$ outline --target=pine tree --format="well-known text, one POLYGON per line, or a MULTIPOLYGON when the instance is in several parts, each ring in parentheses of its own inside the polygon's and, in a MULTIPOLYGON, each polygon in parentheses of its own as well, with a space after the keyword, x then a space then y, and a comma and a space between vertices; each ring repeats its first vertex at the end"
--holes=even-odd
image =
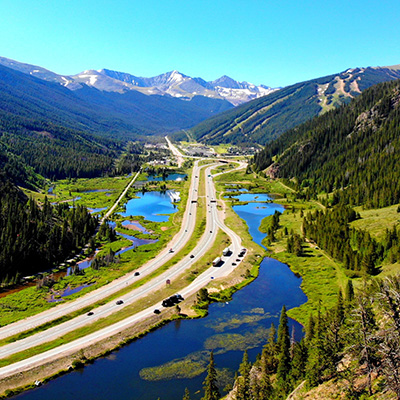
POLYGON ((272 323, 270 328, 268 342, 264 347, 261 356, 261 370, 263 376, 267 376, 276 372, 277 364, 277 354, 276 333, 276 329, 273 323, 272 323))
POLYGON ((250 399, 250 376, 251 364, 248 359, 248 354, 246 349, 243 356, 242 362, 239 367, 240 379, 239 377, 236 396, 236 400, 246 400, 250 399))
POLYGON ((212 351, 211 350, 209 363, 207 376, 204 382, 204 387, 205 392, 204 396, 201 400, 218 400, 220 397, 220 393, 217 384, 217 375, 214 363, 214 356, 212 351))
POLYGON ((372 395, 372 387, 371 376, 376 364, 377 341, 375 334, 377 330, 377 326, 370 302, 369 298, 360 295, 356 297, 357 308, 354 312, 353 331, 350 338, 352 342, 352 345, 349 350, 357 357, 360 365, 365 364, 367 371, 367 382, 369 395, 372 395))
POLYGON ((288 322, 288 318, 286 312, 286 308, 284 305, 282 308, 278 332, 277 344, 278 350, 278 356, 277 381, 277 386, 285 393, 287 393, 289 388, 289 376, 291 364, 290 359, 290 338, 288 322))

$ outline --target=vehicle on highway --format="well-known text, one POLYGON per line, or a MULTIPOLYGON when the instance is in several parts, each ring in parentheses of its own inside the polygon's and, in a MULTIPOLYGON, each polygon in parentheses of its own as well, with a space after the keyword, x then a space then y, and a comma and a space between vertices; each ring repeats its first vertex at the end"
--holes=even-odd
POLYGON ((171 307, 180 302, 184 300, 184 298, 179 294, 175 294, 177 295, 173 295, 166 299, 162 301, 162 306, 165 307, 171 307))
POLYGON ((218 257, 214 259, 212 263, 213 266, 218 266, 221 262, 221 260, 222 262, 221 257, 218 257))
POLYGON ((238 255, 239 257, 243 257, 247 250, 244 248, 243 247, 238 255))
POLYGON ((236 266, 237 265, 234 261, 232 264, 232 266, 236 266))
POLYGON ((195 257, 192 253, 190 256, 190 258, 194 258, 195 257))
POLYGON ((120 305, 124 303, 123 300, 118 300, 116 303, 116 305, 120 305))
POLYGON ((91 316, 95 314, 93 313, 95 312, 91 311, 87 313, 87 316, 91 316))
POLYGON ((242 261, 238 258, 235 260, 238 262, 242 261))
POLYGON ((134 276, 139 276, 140 275, 140 271, 139 273, 138 271, 134 273, 134 276))
POLYGON ((160 310, 156 309, 152 312, 154 312, 154 314, 159 314, 162 312, 160 310))
POLYGON ((223 256, 227 256, 231 254, 231 251, 229 247, 228 247, 224 249, 222 253, 223 253, 223 256))
POLYGON ((170 247, 169 253, 173 253, 175 251, 171 248, 170 247))

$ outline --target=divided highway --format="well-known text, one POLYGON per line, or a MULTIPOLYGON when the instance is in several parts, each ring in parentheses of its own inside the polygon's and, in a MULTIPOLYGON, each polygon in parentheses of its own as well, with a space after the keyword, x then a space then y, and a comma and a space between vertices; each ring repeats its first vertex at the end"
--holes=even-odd
MULTIPOLYGON (((232 244, 230 247, 232 251, 231 255, 223 258, 222 266, 209 268, 188 286, 180 291, 184 298, 195 293, 212 279, 227 275, 236 267, 232 263, 238 256, 241 250, 241 238, 223 223, 223 212, 217 210, 215 189, 211 172, 214 165, 206 167, 206 194, 207 222, 205 231, 192 253, 193 258, 187 257, 164 273, 138 288, 123 296, 124 306, 132 303, 164 286, 166 279, 175 279, 191 266, 202 255, 211 247, 215 240, 219 227, 229 235, 232 244)), ((157 304, 119 322, 84 337, 41 354, 0 369, 0 379, 16 372, 25 370, 53 359, 76 351, 88 345, 117 333, 138 321, 144 319, 153 314, 155 307, 162 310, 162 306, 157 304)), ((23 350, 54 339, 89 323, 95 318, 102 318, 115 312, 122 307, 113 303, 109 303, 94 310, 94 317, 84 315, 25 339, 0 348, 0 359, 23 350)), ((176 236, 170 243, 168 247, 174 247, 178 252, 186 244, 194 228, 196 211, 196 203, 192 202, 197 197, 199 181, 198 177, 200 169, 196 161, 193 173, 187 207, 180 232, 176 236)), ((140 268, 142 275, 158 268, 173 256, 166 250, 159 255, 156 259, 140 268)), ((130 274, 120 279, 112 287, 108 286, 101 288, 103 298, 132 282, 134 274, 130 274)), ((90 302, 99 300, 98 295, 94 296, 92 291, 90 302)), ((78 306, 77 310, 90 303, 86 302, 78 306)), ((0 334, 4 334, 6 330, 2 327, 0 334)), ((241 164, 238 168, 244 168, 245 164, 241 164)), ((41 321, 41 316, 37 316, 37 321, 41 321)), ((88 295, 77 300, 83 300, 88 295)), ((28 328, 20 328, 25 331, 28 328)), ((13 335, 17 332, 12 330, 13 335)), ((24 327, 24 321, 21 322, 24 327)))
POLYGON ((60 304, 55 307, 36 315, 0 328, 0 339, 15 335, 15 334, 29 330, 83 308, 88 306, 112 294, 133 283, 139 279, 134 273, 140 270, 141 278, 153 272, 166 262, 173 258, 175 254, 168 252, 171 247, 177 252, 184 248, 193 232, 195 226, 196 212, 195 213, 196 206, 192 201, 194 197, 197 197, 197 191, 199 187, 199 176, 201 168, 196 160, 194 165, 186 208, 183 219, 181 229, 155 259, 150 261, 138 269, 108 284, 73 301, 64 304, 60 304))

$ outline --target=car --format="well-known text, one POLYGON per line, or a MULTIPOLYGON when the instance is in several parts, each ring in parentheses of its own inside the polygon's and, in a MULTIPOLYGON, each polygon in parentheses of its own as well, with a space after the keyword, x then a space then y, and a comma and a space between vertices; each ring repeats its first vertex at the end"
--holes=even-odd
POLYGON ((154 312, 154 314, 159 314, 162 312, 160 310, 156 309, 152 312, 154 312))
POLYGON ((210 233, 212 233, 212 230, 210 230, 210 233))
POLYGON ((190 256, 190 258, 194 258, 195 257, 192 253, 190 256))
POLYGON ((236 266, 237 265, 234 261, 232 264, 232 266, 236 266))
POLYGON ((211 277, 211 279, 214 279, 214 277, 211 277))
POLYGON ((116 303, 116 305, 120 305, 124 303, 123 300, 118 300, 116 303))
POLYGON ((175 251, 171 248, 170 247, 169 253, 173 253, 175 251))
POLYGON ((188 214, 191 215, 191 213, 188 214))
POLYGON ((87 316, 91 316, 95 314, 93 313, 95 312, 91 311, 87 313, 87 316))
POLYGON ((134 276, 139 276, 140 274, 140 272, 136 271, 134 274, 134 276))
POLYGON ((236 260, 236 262, 240 262, 241 261, 238 257, 236 260))

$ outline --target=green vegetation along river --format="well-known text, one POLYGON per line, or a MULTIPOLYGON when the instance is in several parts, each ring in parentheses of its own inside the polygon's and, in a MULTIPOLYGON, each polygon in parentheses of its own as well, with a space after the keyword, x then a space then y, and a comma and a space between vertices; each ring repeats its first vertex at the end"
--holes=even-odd
MULTIPOLYGON (((216 364, 219 374, 221 388, 232 382, 234 374, 240 364, 244 350, 249 349, 250 360, 255 358, 268 338, 268 332, 272 322, 277 326, 280 312, 283 304, 288 308, 295 307, 307 301, 306 297, 300 288, 301 280, 294 275, 287 266, 274 259, 266 258, 261 263, 259 277, 248 286, 233 295, 233 299, 228 303, 216 303, 209 306, 209 314, 206 318, 194 320, 180 320, 169 324, 161 328, 80 370, 69 373, 52 381, 45 385, 15 397, 23 400, 46 399, 73 400, 95 398, 99 400, 107 399, 153 400, 159 398, 163 400, 174 400, 182 398, 186 386, 190 389, 192 399, 200 399, 210 350, 214 351, 216 364)), ((266 216, 274 213, 277 205, 264 203, 262 209, 266 216)), ((296 321, 291 321, 298 339, 302 334, 301 327, 296 321)), ((252 224, 254 220, 250 218, 248 223, 252 224)), ((249 213, 252 207, 250 202, 249 213)))

